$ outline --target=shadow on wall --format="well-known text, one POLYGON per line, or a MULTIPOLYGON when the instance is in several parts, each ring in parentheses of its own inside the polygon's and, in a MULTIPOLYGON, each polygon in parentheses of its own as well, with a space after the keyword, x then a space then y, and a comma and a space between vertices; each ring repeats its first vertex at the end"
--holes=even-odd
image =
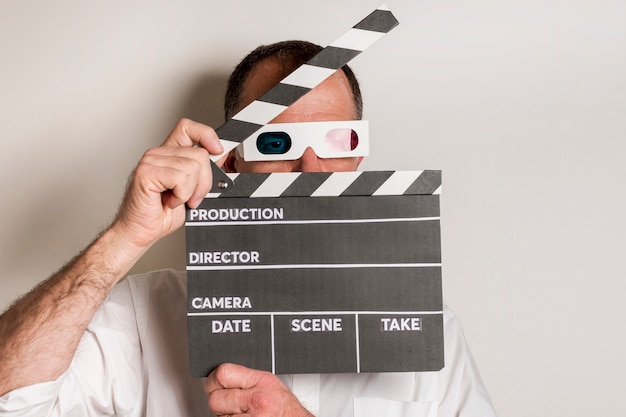
MULTIPOLYGON (((186 96, 180 106, 179 112, 175 115, 175 119, 186 118, 209 125, 215 129, 224 123, 223 106, 223 100, 229 73, 210 73, 199 77, 191 82, 186 96)), ((185 236, 183 227, 169 236, 156 243, 131 270, 129 274, 140 273, 159 269, 168 268, 179 270, 185 270, 185 236)))

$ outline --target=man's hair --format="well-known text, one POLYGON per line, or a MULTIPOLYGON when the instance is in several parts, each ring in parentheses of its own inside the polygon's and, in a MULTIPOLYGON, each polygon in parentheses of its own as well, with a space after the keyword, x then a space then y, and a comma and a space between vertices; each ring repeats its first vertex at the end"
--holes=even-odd
MULTIPOLYGON (((224 112, 227 120, 240 110, 242 91, 245 80, 254 66, 264 59, 270 57, 276 57, 281 65, 286 76, 310 59, 323 49, 321 46, 306 41, 290 40, 259 46, 247 55, 236 67, 229 78, 224 103, 224 112)), ((341 68, 347 78, 351 89, 355 108, 355 119, 362 119, 363 103, 359 84, 354 73, 346 64, 345 65, 341 68)))

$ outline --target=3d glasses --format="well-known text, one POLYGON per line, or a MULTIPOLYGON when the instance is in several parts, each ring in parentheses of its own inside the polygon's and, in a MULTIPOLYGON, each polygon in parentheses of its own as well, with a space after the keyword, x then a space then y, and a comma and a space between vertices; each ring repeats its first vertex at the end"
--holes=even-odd
POLYGON ((302 156, 307 147, 311 147, 319 158, 337 158, 363 156, 369 155, 369 142, 368 121, 308 122, 293 123, 267 124, 257 131, 236 148, 245 161, 297 160, 302 156))

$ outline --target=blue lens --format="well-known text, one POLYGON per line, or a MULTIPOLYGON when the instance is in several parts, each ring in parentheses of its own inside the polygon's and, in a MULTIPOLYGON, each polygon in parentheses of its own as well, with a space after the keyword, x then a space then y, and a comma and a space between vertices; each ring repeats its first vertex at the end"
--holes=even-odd
POLYGON ((256 145, 260 153, 265 154, 284 154, 290 150, 292 144, 291 139, 287 133, 283 132, 263 132, 257 138, 256 145))

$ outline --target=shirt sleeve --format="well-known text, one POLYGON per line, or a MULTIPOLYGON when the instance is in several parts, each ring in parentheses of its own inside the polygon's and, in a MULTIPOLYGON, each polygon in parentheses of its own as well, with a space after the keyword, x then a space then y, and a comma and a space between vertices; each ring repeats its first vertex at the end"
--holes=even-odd
POLYGON ((63 376, 55 381, 40 383, 29 386, 16 389, 0 397, 0 415, 9 417, 44 416, 49 415, 51 405, 55 402, 63 380, 63 376))
POLYGON ((128 416, 141 415, 141 405, 143 396, 141 347, 139 341, 132 300, 127 282, 123 281, 113 290, 108 299, 96 313, 83 336, 68 370, 55 381, 40 383, 16 389, 0 397, 0 413, 1 417, 54 416, 92 416, 109 415, 128 416), (107 362, 106 358, 117 358, 107 362))
POLYGON ((444 311, 444 323, 445 367, 440 371, 439 386, 439 416, 467 417, 471 416, 492 417, 496 416, 491 400, 480 376, 465 338, 461 324, 457 317, 446 307, 444 311))

